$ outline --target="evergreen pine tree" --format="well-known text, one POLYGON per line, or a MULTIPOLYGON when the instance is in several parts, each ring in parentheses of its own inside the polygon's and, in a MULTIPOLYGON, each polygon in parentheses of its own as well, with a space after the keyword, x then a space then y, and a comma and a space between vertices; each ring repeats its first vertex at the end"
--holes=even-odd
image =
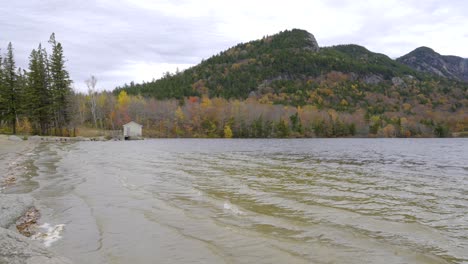
POLYGON ((4 122, 5 116, 4 117, 5 112, 5 108, 6 102, 4 96, 5 91, 4 84, 3 64, 3 62, 1 54, 0 55, 0 125, 4 122))
POLYGON ((17 120, 19 120, 24 117, 25 111, 27 110, 25 107, 25 103, 27 98, 25 96, 25 88, 27 85, 27 74, 25 70, 21 68, 17 68, 16 79, 16 89, 17 103, 18 101, 17 108, 17 120))
POLYGON ((16 70, 14 58, 13 49, 11 42, 7 46, 7 53, 3 63, 3 84, 2 95, 5 110, 4 111, 5 119, 10 125, 12 129, 12 133, 16 135, 17 108, 19 104, 16 91, 16 70))
POLYGON ((71 90, 70 86, 71 82, 69 74, 65 68, 65 62, 62 45, 55 40, 55 33, 51 34, 49 42, 52 46, 52 53, 49 60, 50 84, 50 89, 52 101, 52 108, 55 128, 58 128, 60 134, 62 133, 62 129, 70 122, 70 115, 68 112, 68 100, 71 94, 71 90))
POLYGON ((51 119, 51 104, 49 86, 49 80, 47 62, 47 56, 44 49, 39 45, 38 49, 31 52, 29 66, 28 84, 25 93, 25 98, 27 98, 25 105, 28 110, 28 116, 32 123, 34 131, 44 135, 48 133, 49 126, 51 119))

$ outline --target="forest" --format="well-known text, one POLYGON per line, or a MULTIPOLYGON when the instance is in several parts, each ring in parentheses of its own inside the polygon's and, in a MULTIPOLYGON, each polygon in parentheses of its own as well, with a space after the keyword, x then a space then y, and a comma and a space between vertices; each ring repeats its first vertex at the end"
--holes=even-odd
POLYGON ((66 69, 62 45, 51 35, 49 42, 51 49, 50 55, 41 45, 30 53, 29 69, 25 70, 16 67, 11 42, 0 62, 0 133, 72 136, 110 135, 106 132, 120 130, 122 125, 133 120, 143 125, 144 137, 257 138, 318 137, 433 137, 466 136, 468 128, 468 84, 458 81, 420 73, 381 54, 373 53, 358 45, 345 45, 322 48, 314 47, 306 31, 292 30, 239 45, 218 54, 185 71, 167 74, 162 78, 148 83, 124 85, 111 91, 96 92, 98 78, 92 75, 86 82, 88 93, 72 91, 72 82, 66 69))
POLYGON ((61 43, 56 41, 55 34, 52 34, 48 42, 52 50, 49 56, 46 49, 40 44, 37 48, 32 50, 29 57, 29 66, 27 70, 15 67, 16 65, 12 43, 8 44, 7 51, 3 59, 0 55, 0 132, 13 134, 20 133, 48 135, 69 135, 69 127, 72 116, 70 107, 73 103, 71 84, 72 82, 65 67, 65 60, 61 43))

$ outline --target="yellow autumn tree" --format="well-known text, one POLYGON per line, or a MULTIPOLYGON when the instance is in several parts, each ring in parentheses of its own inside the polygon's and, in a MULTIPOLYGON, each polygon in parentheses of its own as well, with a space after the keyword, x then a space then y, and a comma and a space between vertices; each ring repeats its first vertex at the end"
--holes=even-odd
POLYGON ((27 117, 23 117, 22 119, 17 122, 16 127, 17 133, 24 134, 30 134, 32 131, 32 126, 30 122, 27 117))
POLYGON ((231 127, 229 125, 225 125, 224 130, 224 138, 232 138, 233 134, 231 127))
POLYGON ((350 104, 346 101, 348 100, 342 99, 340 103, 341 106, 345 107, 349 105, 350 104))
POLYGON ((119 108, 124 108, 129 105, 130 99, 126 91, 123 90, 119 93, 118 98, 118 104, 119 108))
POLYGON ((174 131, 177 136, 182 136, 184 133, 183 128, 185 117, 185 115, 182 110, 180 106, 178 106, 175 112, 175 118, 176 120, 174 128, 175 131, 174 131))
POLYGON ((201 107, 206 109, 207 108, 211 107, 212 106, 212 102, 208 96, 203 96, 201 102, 201 107))
POLYGON ((176 121, 179 122, 183 122, 185 120, 185 116, 180 106, 179 105, 175 112, 176 121))
POLYGON ((128 112, 128 108, 130 101, 130 99, 126 91, 121 91, 118 96, 118 101, 117 110, 120 122, 118 123, 123 124, 128 122, 132 120, 131 119, 130 116, 128 112))

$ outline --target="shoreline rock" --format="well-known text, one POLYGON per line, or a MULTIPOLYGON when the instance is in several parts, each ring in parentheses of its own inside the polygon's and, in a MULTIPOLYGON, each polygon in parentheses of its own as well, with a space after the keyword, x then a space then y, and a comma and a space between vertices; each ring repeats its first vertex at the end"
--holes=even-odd
POLYGON ((17 220, 22 216, 31 208, 34 206, 34 202, 33 198, 28 195, 10 194, 0 194, 0 208, 1 212, 0 217, 0 228, 9 228, 16 223, 17 220))
POLYGON ((40 243, 32 240, 18 232, 23 229, 24 233, 28 234, 32 232, 40 213, 35 209, 36 202, 30 194, 9 194, 1 193, 2 188, 7 188, 12 185, 16 184, 16 179, 26 173, 25 168, 22 166, 25 161, 25 154, 31 152, 38 144, 22 140, 18 141, 16 136, 12 141, 8 136, 0 135, 0 264, 72 264, 72 262, 66 258, 58 256, 40 243))
POLYGON ((58 256, 43 245, 21 234, 23 230, 25 235, 33 233, 29 228, 36 224, 39 213, 34 207, 35 201, 30 195, 6 194, 0 194, 0 207, 1 211, 0 218, 0 264, 72 264, 70 260, 58 256), (19 233, 10 229, 15 225, 19 233))
POLYGON ((8 139, 11 141, 15 141, 17 142, 20 141, 24 140, 19 137, 15 135, 11 135, 11 137, 10 135, 8 139))
POLYGON ((4 189, 17 183, 18 178, 26 173, 26 169, 23 165, 26 161, 30 152, 32 152, 38 143, 25 141, 21 139, 19 141, 15 140, 11 140, 11 137, 20 138, 16 136, 11 136, 0 135, 0 193, 4 189))
POLYGON ((110 139, 103 136, 95 137, 84 137, 80 136, 74 137, 68 137, 48 136, 41 136, 35 135, 27 138, 28 141, 43 142, 69 142, 90 141, 109 141, 110 139))
POLYGON ((33 241, 26 237, 25 237, 18 233, 6 229, 0 228, 0 264, 72 264, 72 262, 65 258, 57 256, 40 244, 33 241))
POLYGON ((20 234, 21 234, 27 237, 31 237, 37 233, 37 224, 40 217, 40 212, 34 207, 30 207, 16 222, 16 228, 20 234))

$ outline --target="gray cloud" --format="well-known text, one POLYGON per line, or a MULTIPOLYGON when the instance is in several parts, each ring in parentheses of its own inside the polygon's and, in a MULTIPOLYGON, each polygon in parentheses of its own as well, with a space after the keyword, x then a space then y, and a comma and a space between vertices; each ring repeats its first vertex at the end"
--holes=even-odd
POLYGON ((463 30, 468 28, 467 10, 468 4, 463 1, 448 1, 441 5, 439 1, 351 1, 347 0, 315 1, 300 1, 292 0, 286 5, 261 0, 257 1, 240 0, 235 2, 208 0, 201 1, 187 0, 174 1, 162 0, 157 1, 143 0, 95 0, 68 1, 54 0, 22 0, 0 6, 0 47, 5 48, 9 40, 13 43, 19 67, 27 67, 29 53, 41 42, 46 46, 50 33, 55 32, 58 41, 62 42, 68 62, 67 66, 75 83, 75 88, 85 91, 84 80, 94 73, 98 78, 98 88, 111 89, 126 82, 148 80, 161 76, 162 72, 190 66, 239 42, 244 42, 293 27, 306 29, 315 35, 321 45, 330 45, 352 43, 363 45, 374 51, 398 57, 421 45, 430 46, 441 53, 467 56, 468 35, 463 30))
POLYGON ((51 32, 55 32, 58 41, 62 42, 68 62, 67 66, 77 87, 83 88, 83 81, 92 74, 97 75, 102 88, 108 89, 134 79, 133 73, 120 73, 124 76, 107 76, 108 79, 100 78, 101 73, 116 71, 125 67, 126 61, 146 61, 154 63, 193 64, 197 63, 201 58, 209 56, 211 51, 205 48, 209 45, 213 49, 225 47, 223 41, 213 41, 217 34, 213 29, 213 24, 210 17, 191 19, 169 17, 160 12, 139 9, 126 4, 105 6, 98 4, 94 1, 55 1, 45 4, 41 1, 19 1, 1 12, 12 15, 0 17, 0 27, 2 34, 1 43, 4 48, 7 42, 12 40, 19 65, 27 68, 27 59, 31 50, 41 42, 46 45, 51 32))

